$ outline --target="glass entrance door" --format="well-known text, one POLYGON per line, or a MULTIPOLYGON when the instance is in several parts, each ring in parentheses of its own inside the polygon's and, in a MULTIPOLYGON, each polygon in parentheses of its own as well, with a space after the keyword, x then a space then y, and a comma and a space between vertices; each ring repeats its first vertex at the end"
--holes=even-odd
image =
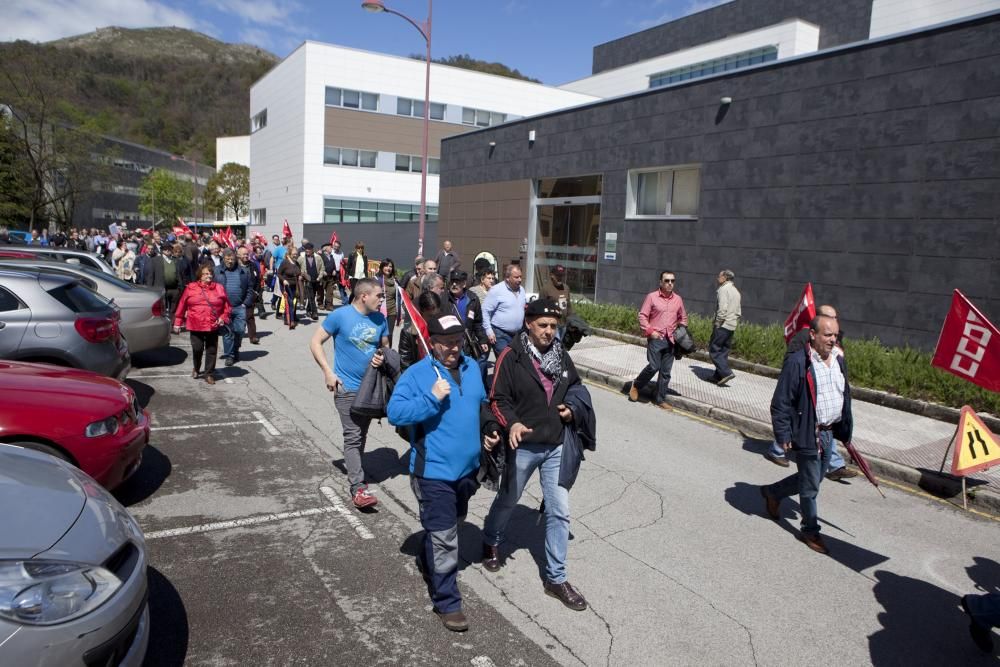
POLYGON ((597 252, 600 217, 600 203, 580 204, 542 204, 537 206, 537 228, 534 247, 533 285, 536 292, 550 279, 551 268, 560 264, 566 268, 566 281, 574 298, 581 298, 591 301, 595 299, 597 261, 597 252))

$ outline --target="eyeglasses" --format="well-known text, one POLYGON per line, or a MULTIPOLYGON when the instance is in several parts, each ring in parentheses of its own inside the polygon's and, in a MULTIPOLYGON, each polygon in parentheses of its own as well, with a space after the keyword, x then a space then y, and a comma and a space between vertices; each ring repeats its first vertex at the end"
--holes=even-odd
POLYGON ((675 283, 675 279, 661 279, 661 282, 664 283, 675 283))

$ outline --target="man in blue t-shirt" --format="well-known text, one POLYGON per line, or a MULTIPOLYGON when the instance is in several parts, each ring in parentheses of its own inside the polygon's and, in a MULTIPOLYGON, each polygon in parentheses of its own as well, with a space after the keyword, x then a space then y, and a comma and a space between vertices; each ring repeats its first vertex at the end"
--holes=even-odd
POLYGON ((379 312, 381 302, 385 297, 384 290, 372 279, 358 280, 355 290, 355 300, 347 307, 340 308, 330 313, 311 339, 310 349, 316 362, 323 370, 326 387, 335 394, 334 400, 343 429, 344 455, 352 499, 358 509, 374 506, 378 501, 369 491, 364 481, 362 458, 371 419, 352 415, 350 409, 368 366, 378 367, 384 362, 381 349, 390 346, 385 317, 379 312), (334 360, 332 370, 324 354, 323 345, 330 337, 334 338, 334 360))

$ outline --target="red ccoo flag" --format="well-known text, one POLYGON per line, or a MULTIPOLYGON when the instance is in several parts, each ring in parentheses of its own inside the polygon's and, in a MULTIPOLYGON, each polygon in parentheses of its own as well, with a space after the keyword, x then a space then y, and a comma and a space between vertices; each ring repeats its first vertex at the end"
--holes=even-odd
POLYGON ((283 239, 287 239, 292 237, 292 233, 287 219, 283 219, 283 239))
POLYGON ((811 320, 815 318, 816 314, 816 307, 811 283, 807 283, 801 295, 791 313, 786 320, 784 326, 784 336, 787 343, 799 331, 803 328, 808 327, 811 320))
POLYGON ((396 286, 397 294, 401 299, 407 314, 417 329, 419 338, 422 345, 418 350, 420 359, 429 354, 428 342, 429 340, 429 333, 426 322, 421 315, 419 311, 414 305, 411 300, 408 293, 397 284, 396 286))
POLYGON ((957 288, 953 294, 952 302, 942 328, 931 364, 993 392, 1000 392, 1000 332, 957 288))
POLYGON ((338 236, 335 230, 331 235, 329 243, 332 245, 338 242, 338 236))

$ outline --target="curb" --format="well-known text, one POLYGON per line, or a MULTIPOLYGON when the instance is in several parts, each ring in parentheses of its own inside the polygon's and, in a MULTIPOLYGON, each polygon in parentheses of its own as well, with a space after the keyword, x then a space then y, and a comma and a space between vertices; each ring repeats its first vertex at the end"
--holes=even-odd
MULTIPOLYGON (((920 400, 908 398, 884 391, 855 386, 851 387, 852 398, 866 402, 948 423, 957 426, 961 413, 960 409, 920 400)), ((734 368, 742 371, 775 379, 780 375, 780 369, 735 358, 730 358, 730 365, 734 368)), ((639 336, 598 328, 591 328, 597 336, 645 347, 645 339, 639 336)), ((1000 418, 990 414, 977 412, 977 414, 992 432, 1000 434, 1000 418)), ((707 353, 702 350, 698 350, 687 356, 705 362, 711 361, 707 353)))
MULTIPOLYGON (((873 473, 879 477, 917 487, 937 497, 950 500, 960 500, 962 489, 961 478, 931 470, 916 469, 873 456, 864 456, 873 473)), ((667 397, 668 404, 706 419, 715 421, 733 428, 745 435, 767 440, 773 440, 773 432, 770 424, 705 403, 681 396, 672 395, 667 397)), ((1000 494, 984 489, 977 490, 978 480, 967 478, 969 501, 969 507, 1000 515, 1000 494)), ((580 376, 626 395, 631 382, 578 364, 577 369, 580 376)), ((849 456, 844 448, 839 447, 846 460, 849 456)))

